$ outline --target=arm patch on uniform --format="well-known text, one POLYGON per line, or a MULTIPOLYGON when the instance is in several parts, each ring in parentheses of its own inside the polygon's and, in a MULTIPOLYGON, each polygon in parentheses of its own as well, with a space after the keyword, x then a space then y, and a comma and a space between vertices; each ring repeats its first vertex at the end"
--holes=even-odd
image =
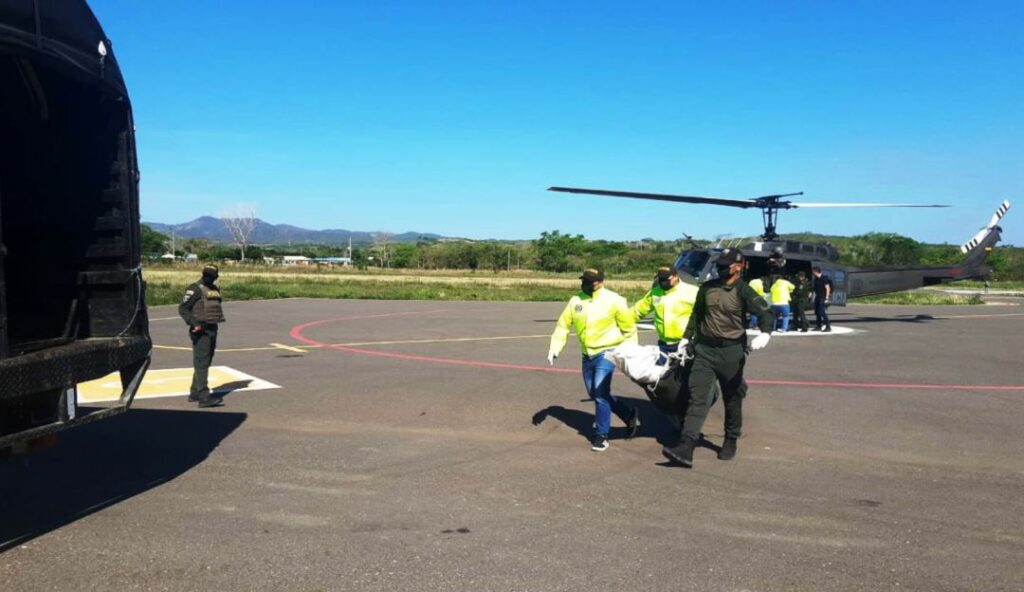
POLYGON ((191 298, 194 293, 195 292, 191 290, 187 290, 183 298, 182 302, 185 303, 191 298))

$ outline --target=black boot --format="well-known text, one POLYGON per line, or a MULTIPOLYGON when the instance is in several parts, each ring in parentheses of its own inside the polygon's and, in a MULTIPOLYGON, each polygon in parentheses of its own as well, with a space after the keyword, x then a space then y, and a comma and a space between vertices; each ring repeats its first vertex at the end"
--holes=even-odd
POLYGON ((737 447, 737 439, 733 438, 726 438, 721 448, 718 453, 718 460, 731 460, 736 457, 737 447))
POLYGON ((663 447, 662 452, 666 458, 687 468, 693 467, 693 453, 698 441, 691 438, 683 437, 677 445, 670 447, 663 447))
POLYGON ((209 396, 209 390, 207 389, 197 391, 191 391, 188 397, 188 402, 197 402, 206 396, 209 396))
POLYGON ((626 439, 629 440, 633 439, 637 435, 640 425, 639 410, 635 407, 633 407, 630 419, 625 421, 626 427, 626 439))
POLYGON ((221 397, 215 396, 207 391, 199 396, 198 403, 198 408, 203 408, 214 407, 223 405, 223 401, 221 397))

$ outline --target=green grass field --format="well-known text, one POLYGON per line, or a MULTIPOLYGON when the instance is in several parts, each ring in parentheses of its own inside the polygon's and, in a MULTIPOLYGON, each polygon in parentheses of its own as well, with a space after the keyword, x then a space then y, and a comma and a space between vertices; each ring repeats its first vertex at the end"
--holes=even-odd
MULTIPOLYGON (((442 275, 438 274, 322 273, 276 271, 260 272, 247 271, 235 273, 226 269, 218 282, 229 300, 245 300, 299 297, 346 299, 443 300, 521 301, 563 301, 578 289, 579 281, 575 275, 559 277, 551 274, 515 275, 487 273, 442 275)), ((187 286, 198 278, 197 271, 157 269, 144 271, 147 287, 147 305, 172 304, 179 302, 187 286)), ((606 286, 632 301, 639 299, 650 285, 650 281, 608 279, 606 286)))
MULTIPOLYGON (((230 301, 300 297, 342 299, 523 301, 564 301, 578 289, 579 283, 576 274, 555 274, 524 271, 498 272, 387 270, 360 271, 246 267, 223 269, 219 283, 230 301)), ((174 268, 162 266, 143 270, 147 283, 147 305, 175 304, 180 301, 186 287, 199 278, 199 268, 174 268)), ((850 303, 914 305, 973 305, 984 303, 980 297, 972 295, 953 295, 921 290, 853 299, 850 303)), ((605 285, 634 303, 650 286, 650 279, 632 278, 608 278, 605 285)))
POLYGON ((979 305, 984 304, 984 300, 976 295, 963 295, 947 294, 921 290, 917 291, 901 292, 874 296, 868 296, 849 299, 850 304, 879 304, 902 305, 979 305))
MULTIPOLYGON (((1024 292, 1024 282, 1020 281, 1002 281, 998 282, 990 282, 990 288, 994 290, 1011 290, 1024 292)), ((985 286, 983 282, 971 280, 966 280, 947 285, 952 288, 973 289, 983 290, 985 286)))

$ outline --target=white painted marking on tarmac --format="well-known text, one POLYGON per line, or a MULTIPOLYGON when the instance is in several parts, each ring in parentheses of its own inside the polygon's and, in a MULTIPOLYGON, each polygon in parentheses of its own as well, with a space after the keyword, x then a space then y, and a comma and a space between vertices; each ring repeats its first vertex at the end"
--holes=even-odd
POLYGON ((305 353, 305 350, 299 348, 278 343, 270 343, 270 345, 276 348, 283 349, 289 351, 301 353, 305 353))
MULTIPOLYGON (((243 352, 268 351, 274 351, 280 348, 271 344, 267 346, 243 348, 217 348, 216 354, 243 352)), ((173 346, 154 344, 152 348, 180 351, 192 351, 193 348, 181 346, 173 346)), ((307 349, 317 348, 321 346, 308 345, 296 346, 296 350, 304 352, 307 349)))
POLYGON ((440 343, 474 342, 479 341, 496 341, 505 340, 550 338, 550 334, 540 334, 536 335, 506 336, 482 337, 446 338, 407 340, 377 341, 367 342, 338 343, 330 344, 329 347, 348 347, 374 345, 394 345, 417 344, 440 343))
POLYGON ((1021 290, 1003 289, 992 289, 987 291, 982 288, 978 289, 927 289, 930 291, 957 295, 998 296, 1016 296, 1024 294, 1021 290))
POLYGON ((1024 313, 996 313, 994 314, 975 314, 959 315, 939 316, 933 317, 936 319, 961 319, 984 318, 1013 317, 1024 316, 1024 313))
MULTIPOLYGON (((182 396, 189 394, 193 372, 192 368, 177 368, 175 369, 150 370, 143 381, 135 398, 135 400, 182 396)), ((212 366, 209 371, 209 386, 214 392, 219 393, 261 390, 281 388, 280 386, 227 366, 212 366)), ((85 404, 116 401, 120 398, 122 387, 118 374, 115 373, 98 379, 80 384, 78 396, 80 403, 85 404)))
MULTIPOLYGON (((791 329, 785 332, 777 330, 772 333, 772 337, 816 337, 834 336, 843 335, 849 335, 858 332, 854 329, 833 324, 830 332, 816 331, 812 329, 805 332, 801 332, 795 329, 791 329)), ((756 329, 748 329, 747 334, 753 336, 759 335, 760 331, 756 329)))
MULTIPOLYGON (((192 351, 192 347, 176 346, 171 346, 155 344, 153 346, 154 349, 163 349, 181 351, 192 351)), ((224 350, 218 350, 218 354, 219 353, 224 350)))

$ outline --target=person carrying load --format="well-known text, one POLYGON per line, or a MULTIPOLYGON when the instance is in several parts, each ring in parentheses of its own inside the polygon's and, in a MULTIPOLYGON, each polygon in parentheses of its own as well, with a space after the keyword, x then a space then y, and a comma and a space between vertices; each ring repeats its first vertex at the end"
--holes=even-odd
POLYGON ((654 324, 659 339, 658 344, 662 352, 669 353, 676 352, 693 309, 699 287, 688 279, 683 281, 675 268, 670 266, 663 266, 658 268, 654 286, 632 307, 635 320, 640 321, 653 311, 654 315, 654 324))
POLYGON ((595 403, 596 430, 591 443, 591 450, 600 452, 608 448, 611 418, 613 412, 626 424, 628 439, 634 438, 639 428, 639 414, 637 409, 625 403, 611 393, 611 379, 616 366, 604 356, 607 351, 625 342, 637 343, 637 331, 634 316, 623 297, 605 288, 603 271, 588 267, 580 277, 582 289, 571 298, 561 314, 551 337, 547 359, 551 366, 566 344, 571 329, 577 334, 582 352, 582 371, 584 384, 588 395, 595 403))

